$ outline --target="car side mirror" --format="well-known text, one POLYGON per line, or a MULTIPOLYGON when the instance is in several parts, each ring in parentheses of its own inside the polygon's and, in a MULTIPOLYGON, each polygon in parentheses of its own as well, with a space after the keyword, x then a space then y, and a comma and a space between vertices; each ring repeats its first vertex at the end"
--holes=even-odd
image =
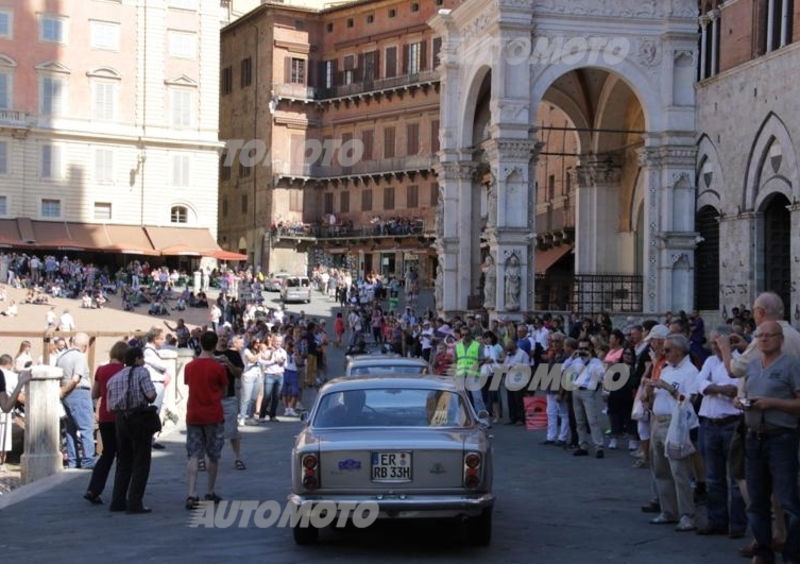
POLYGON ((304 411, 299 414, 299 420, 304 423, 307 423, 308 421, 308 412, 304 411))
POLYGON ((490 415, 488 411, 482 408, 477 414, 479 424, 483 427, 491 427, 491 422, 490 415))

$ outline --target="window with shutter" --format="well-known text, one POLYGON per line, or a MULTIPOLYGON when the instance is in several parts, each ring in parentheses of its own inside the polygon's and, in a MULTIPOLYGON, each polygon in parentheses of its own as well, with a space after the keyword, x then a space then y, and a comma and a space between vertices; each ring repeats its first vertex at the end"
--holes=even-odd
POLYGON ((384 153, 384 158, 394 158, 395 154, 395 127, 385 127, 383 131, 384 133, 384 141, 383 145, 384 153))
POLYGON ((93 85, 93 119, 105 121, 110 121, 114 119, 116 89, 116 85, 112 83, 102 82, 95 82, 93 85))
POLYGON ((0 196, 0 216, 4 216, 8 215, 7 201, 7 197, 5 196, 0 196))
POLYGON ((438 67, 440 63, 440 54, 442 43, 441 37, 434 37, 432 41, 433 68, 438 67))
POLYGON ((333 213, 333 198, 334 194, 332 192, 324 193, 324 213, 329 214, 333 213))
POLYGON ((391 47, 387 47, 385 51, 386 59, 386 64, 385 77, 388 78, 395 77, 397 74, 397 48, 393 46, 391 47))
POLYGON ((11 88, 12 76, 10 72, 0 72, 0 109, 11 109, 12 102, 11 98, 12 86, 11 88))
POLYGON ((421 69, 421 43, 414 43, 406 46, 406 61, 404 61, 404 65, 407 74, 411 75, 419 73, 421 69))
POLYGON ((61 200, 55 199, 42 199, 41 204, 41 216, 48 218, 61 218, 61 200))
POLYGON ((190 156, 182 154, 172 154, 172 186, 179 187, 190 187, 190 156))
POLYGON ((407 148, 406 154, 409 156, 417 155, 419 152, 419 125, 417 122, 412 124, 407 124, 406 133, 407 148))
POLYGON ((0 174, 8 174, 8 143, 5 141, 0 141, 0 174))
POLYGON ((305 59, 299 58, 291 58, 290 78, 290 82, 294 84, 306 84, 306 63, 305 59))
POLYGON ((46 42, 66 43, 66 18, 51 16, 43 16, 40 20, 40 40, 46 42))
POLYGON ((114 154, 113 150, 105 148, 99 148, 95 150, 95 181, 100 184, 108 184, 113 182, 113 158, 114 154))
POLYGON ((373 130, 364 130, 361 134, 361 138, 363 147, 362 160, 367 161, 373 160, 373 156, 374 134, 373 130))
POLYGON ((336 84, 336 78, 337 60, 330 60, 324 62, 324 88, 333 88, 336 84))
POLYGON ((372 211, 372 189, 367 189, 361 192, 361 211, 372 211))
POLYGON ((410 209, 419 207, 419 202, 418 195, 419 197, 418 189, 418 185, 412 185, 407 187, 407 198, 406 207, 410 209))
POLYGON ((61 177, 61 154, 60 147, 50 144, 41 146, 41 178, 54 179, 61 177))
POLYGON ((384 189, 384 195, 383 210, 394 210, 395 206, 395 189, 392 187, 388 187, 384 189))
POLYGON ((290 191, 289 211, 302 212, 303 210, 303 194, 302 190, 298 189, 294 189, 290 191))
POLYGON ((115 51, 120 51, 120 23, 97 21, 90 21, 90 43, 92 48, 115 51))
POLYGON ((439 120, 433 120, 431 123, 431 153, 437 153, 440 149, 440 139, 439 124, 439 120))
POLYGON ((112 204, 108 202, 94 202, 94 220, 112 220, 112 204))
POLYGON ((251 85, 252 81, 252 60, 250 56, 241 60, 240 65, 240 88, 244 88, 251 85))
POLYGON ((350 209, 350 193, 345 191, 340 193, 340 213, 349 213, 350 209))
POLYGON ((427 50, 427 41, 423 41, 418 44, 419 46, 419 70, 423 71, 428 69, 427 50))
POLYGON ((439 204, 439 184, 436 182, 432 182, 430 189, 430 207, 436 208, 439 204))
POLYGON ((364 73, 363 80, 366 82, 372 81, 378 78, 378 51, 372 51, 364 54, 364 73))
POLYGON ((188 221, 188 208, 184 206, 173 206, 170 211, 170 222, 178 224, 186 224, 188 221))
POLYGON ((221 94, 226 95, 231 93, 233 88, 233 83, 232 66, 228 66, 223 69, 221 76, 221 94))
POLYGON ((12 27, 12 17, 13 12, 8 9, 0 9, 0 38, 7 39, 12 39, 13 34, 12 27))
POLYGON ((220 179, 224 181, 230 180, 231 176, 231 166, 225 162, 228 158, 228 152, 223 152, 220 158, 219 166, 220 168, 220 179))
POLYGON ((173 127, 181 128, 184 127, 191 127, 192 123, 192 92, 187 89, 173 89, 171 93, 171 100, 172 104, 171 113, 173 127))
POLYGON ((344 57, 343 62, 344 71, 343 80, 343 84, 346 85, 352 84, 354 81, 354 73, 355 59, 353 55, 349 55, 344 57))
POLYGON ((40 113, 44 115, 62 115, 64 108, 65 84, 63 80, 55 77, 43 77, 41 81, 41 102, 40 113))

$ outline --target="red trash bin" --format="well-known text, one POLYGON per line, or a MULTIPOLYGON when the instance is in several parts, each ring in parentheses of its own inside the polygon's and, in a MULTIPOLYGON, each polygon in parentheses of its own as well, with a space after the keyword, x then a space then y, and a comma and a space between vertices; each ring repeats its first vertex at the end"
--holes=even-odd
POLYGON ((546 397, 540 396, 523 397, 523 402, 525 414, 526 430, 543 430, 547 428, 547 402, 546 397))

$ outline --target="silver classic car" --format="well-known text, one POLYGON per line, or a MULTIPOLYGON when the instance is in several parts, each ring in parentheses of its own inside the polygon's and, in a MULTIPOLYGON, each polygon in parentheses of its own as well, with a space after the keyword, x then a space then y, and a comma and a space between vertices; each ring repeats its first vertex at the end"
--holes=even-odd
POLYGON ((368 354, 347 356, 346 361, 345 376, 376 375, 394 374, 399 375, 427 374, 431 373, 429 364, 421 358, 407 358, 397 354, 368 354))
MULTIPOLYGON (((492 457, 487 414, 476 415, 464 391, 458 390, 451 379, 432 376, 354 376, 332 380, 322 388, 292 451, 292 491, 288 501, 298 506, 323 503, 378 503, 378 518, 453 518, 462 520, 468 540, 478 545, 489 544, 491 536, 491 521, 494 498, 492 492, 492 457)), ((297 544, 309 544, 317 539, 318 529, 298 526, 293 529, 297 544)))

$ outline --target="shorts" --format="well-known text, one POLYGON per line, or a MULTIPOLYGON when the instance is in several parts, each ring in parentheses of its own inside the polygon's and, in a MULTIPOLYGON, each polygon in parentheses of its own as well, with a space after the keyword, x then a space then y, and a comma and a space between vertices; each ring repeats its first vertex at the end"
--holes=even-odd
POLYGON ((650 439, 650 424, 649 420, 645 421, 646 420, 641 420, 637 422, 637 428, 639 439, 643 441, 650 439))
POLYGON ((281 392, 281 397, 299 397, 299 392, 298 375, 297 371, 286 370, 284 373, 283 382, 283 388, 281 392))
POLYGON ((188 456, 200 459, 206 457, 212 461, 218 461, 224 444, 224 422, 201 425, 193 425, 187 424, 187 450, 188 456))
POLYGON ((222 400, 222 404, 224 417, 224 439, 228 440, 241 438, 238 431, 238 415, 240 402, 236 395, 232 397, 227 397, 222 400))

